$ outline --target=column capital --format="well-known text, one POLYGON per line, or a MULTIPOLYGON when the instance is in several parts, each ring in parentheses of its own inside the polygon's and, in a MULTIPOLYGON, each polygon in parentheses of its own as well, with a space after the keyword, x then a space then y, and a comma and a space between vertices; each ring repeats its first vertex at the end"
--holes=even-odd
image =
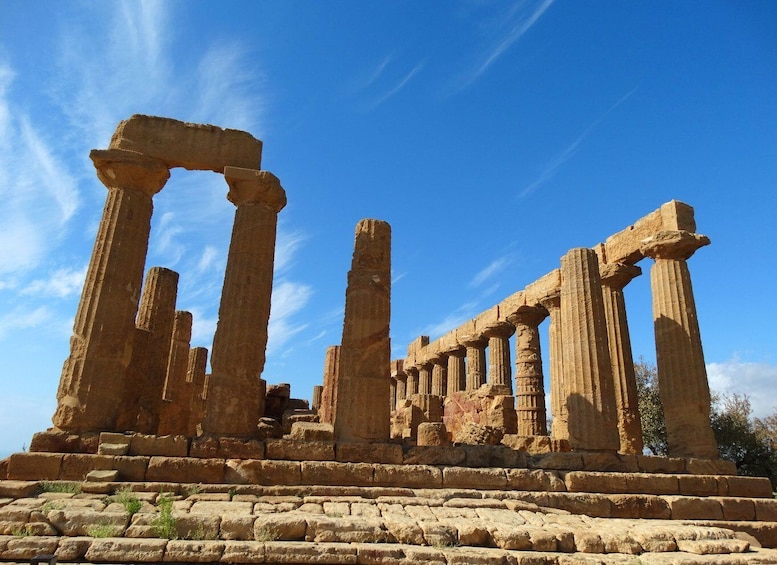
POLYGON ((506 322, 494 322, 493 324, 489 324, 483 331, 483 335, 488 338, 497 337, 505 338, 506 339, 512 336, 515 332, 515 328, 514 324, 504 321, 506 322))
POLYGON ((441 365, 447 363, 448 353, 440 351, 436 351, 438 352, 429 353, 426 358, 426 361, 435 365, 441 365))
POLYGON ((227 166, 224 170, 224 177, 230 188, 226 198, 238 207, 247 204, 258 203, 264 205, 276 213, 280 212, 287 203, 286 194, 277 177, 268 171, 243 168, 239 167, 227 166))
POLYGON ((132 189, 143 193, 151 197, 162 189, 170 176, 170 171, 166 164, 162 161, 137 152, 118 149, 111 149, 103 150, 93 149, 90 153, 90 158, 95 166, 98 178, 107 187, 112 188, 132 189))
POLYGON ((479 334, 466 334, 461 336, 457 336, 457 341, 462 345, 469 348, 484 348, 487 344, 487 339, 483 335, 479 334))
POLYGON ((509 322, 515 326, 522 324, 537 327, 549 314, 548 310, 542 306, 529 306, 525 305, 518 308, 518 309, 507 317, 509 322))
POLYGON ((616 290, 621 290, 634 278, 642 274, 641 268, 635 265, 630 265, 622 263, 599 264, 601 283, 616 290))
POLYGON ((710 243, 709 237, 699 234, 681 230, 676 231, 660 231, 653 236, 641 241, 640 250, 643 255, 656 259, 676 259, 685 260, 689 258, 694 254, 696 250, 710 243))
POLYGON ((561 298, 560 291, 557 291, 550 294, 539 299, 539 303, 550 312, 560 309, 561 303, 561 298))

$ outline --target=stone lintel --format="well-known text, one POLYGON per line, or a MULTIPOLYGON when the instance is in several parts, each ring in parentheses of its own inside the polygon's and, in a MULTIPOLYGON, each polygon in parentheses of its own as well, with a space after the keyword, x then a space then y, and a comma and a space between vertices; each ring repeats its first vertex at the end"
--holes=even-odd
POLYGON ((619 263, 600 264, 599 267, 602 284, 620 290, 624 288, 632 279, 642 274, 642 269, 638 266, 619 263))
POLYGON ((90 157, 96 169, 97 176, 106 187, 111 187, 137 190, 151 197, 161 190, 170 176, 170 172, 165 163, 157 159, 136 152, 117 149, 109 149, 105 150, 93 149, 90 153, 90 157))
POLYGON ((404 360, 401 359, 391 360, 391 377, 403 379, 406 378, 406 374, 404 370, 404 360))
POLYGON ((605 242, 605 248, 606 262, 634 264, 643 258, 643 253, 641 249, 641 241, 661 231, 679 231, 696 232, 696 227, 693 208, 687 204, 676 200, 663 204, 660 208, 641 218, 632 225, 607 238, 605 242))
POLYGON ((129 150, 162 160, 169 168, 182 167, 191 170, 208 170, 221 173, 226 166, 232 166, 257 169, 261 168, 262 142, 246 132, 209 125, 188 123, 172 119, 137 114, 119 123, 111 139, 109 148, 129 150))
POLYGON ((527 306, 529 305, 518 308, 509 318, 510 323, 514 325, 523 324, 533 327, 537 327, 549 314, 547 309, 542 306, 527 306))
POLYGON ((287 203, 286 194, 277 177, 268 171, 265 171, 228 166, 224 170, 225 179, 230 188, 227 196, 228 200, 237 206, 255 203, 263 204, 276 213, 280 212, 287 203))
POLYGON ((499 319, 499 310, 498 305, 496 305, 484 311, 475 317, 474 322, 475 328, 477 333, 483 334, 486 329, 498 323, 499 319))
POLYGON ((409 357, 421 349, 429 344, 429 336, 421 335, 411 342, 408 346, 407 352, 409 357))
POLYGON ((706 236, 686 231, 661 231, 650 237, 645 239, 641 243, 641 252, 646 256, 654 258, 686 260, 692 256, 699 248, 710 244, 710 239, 706 236))
POLYGON ((483 335, 488 338, 496 337, 507 338, 511 337, 515 332, 515 326, 508 321, 500 321, 492 323, 488 326, 483 328, 483 335))
POLYGON ((560 292, 561 284, 561 269, 555 269, 535 281, 527 286, 524 291, 525 295, 525 304, 531 306, 539 304, 542 299, 555 293, 560 292))

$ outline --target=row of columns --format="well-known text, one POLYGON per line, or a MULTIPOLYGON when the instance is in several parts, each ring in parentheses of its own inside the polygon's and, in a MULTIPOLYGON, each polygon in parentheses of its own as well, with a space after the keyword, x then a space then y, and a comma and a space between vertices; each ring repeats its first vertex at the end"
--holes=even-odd
MULTIPOLYGON (((52 421, 57 428, 68 431, 153 430, 170 429, 172 419, 164 403, 173 401, 178 393, 182 374, 197 387, 200 380, 204 384, 206 358, 199 348, 191 349, 184 374, 183 343, 191 336, 190 317, 175 312, 177 274, 166 269, 151 269, 141 296, 153 207, 152 197, 163 188, 170 175, 168 166, 161 160, 128 150, 93 150, 90 155, 100 179, 109 191, 92 254, 70 341, 70 353, 64 365, 57 395, 58 405, 52 421)), ((251 437, 264 410, 260 376, 264 366, 278 213, 286 204, 286 196, 277 177, 266 171, 227 166, 223 172, 229 188, 228 199, 236 206, 236 210, 212 354, 212 374, 208 380, 206 406, 199 420, 207 434, 251 437)))

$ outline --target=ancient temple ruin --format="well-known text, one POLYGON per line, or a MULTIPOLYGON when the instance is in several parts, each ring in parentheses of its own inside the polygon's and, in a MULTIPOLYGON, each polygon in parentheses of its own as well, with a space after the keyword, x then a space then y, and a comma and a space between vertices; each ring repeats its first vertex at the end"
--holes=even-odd
MULTIPOLYGON (((356 227, 352 265, 347 277, 342 341, 326 350, 322 383, 314 388, 312 406, 291 397, 289 384, 267 384, 263 379, 278 215, 287 203, 279 178, 261 168, 262 143, 249 133, 137 114, 120 123, 107 149, 89 154, 108 193, 59 385, 53 428, 35 434, 29 450, 0 462, 0 559, 28 559, 50 553, 65 561, 278 563, 517 563, 527 551, 530 562, 559 563, 565 553, 636 555, 663 552, 743 555, 759 545, 777 548, 777 507, 768 478, 738 477, 733 463, 719 459, 710 423, 710 397, 688 261, 710 239, 697 233, 692 207, 671 200, 594 247, 572 247, 554 269, 435 341, 421 335, 408 345, 406 358, 390 360, 391 282, 391 227, 384 221, 365 218, 356 227), (222 173, 236 209, 208 374, 208 351, 191 343, 193 314, 176 308, 179 273, 146 263, 154 195, 163 189, 173 167, 222 173), (670 457, 644 455, 624 289, 649 258, 659 387, 669 438, 670 457), (154 524, 168 495, 178 502, 165 535, 154 524), (81 494, 49 496, 47 484, 75 484, 81 494), (120 507, 118 492, 139 502, 132 513, 120 507), (112 527, 110 537, 98 536, 92 526, 112 527), (547 331, 548 351, 541 351, 541 332, 547 331), (546 406, 545 376, 550 384, 550 407, 546 406)), ((761 550, 760 557, 777 559, 772 550, 761 550)))

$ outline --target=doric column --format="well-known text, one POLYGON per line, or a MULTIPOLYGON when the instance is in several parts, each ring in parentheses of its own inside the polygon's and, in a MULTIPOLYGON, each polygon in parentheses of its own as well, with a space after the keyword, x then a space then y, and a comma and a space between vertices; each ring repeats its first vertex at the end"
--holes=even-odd
POLYGON ((548 328, 549 358, 551 397, 552 426, 551 435, 553 439, 569 439, 568 429, 567 397, 565 391, 562 359, 563 351, 563 344, 561 331, 560 310, 560 293, 554 293, 540 300, 541 305, 548 311, 550 320, 548 328))
POLYGON ((567 398, 569 442, 574 449, 616 451, 619 447, 617 420, 607 337, 607 331, 597 257, 595 251, 585 248, 577 248, 569 251, 561 260, 561 315, 564 350, 563 356, 564 385, 567 398))
POLYGON ((518 436, 543 436, 547 434, 545 396, 538 326, 548 314, 547 310, 541 306, 520 306, 517 311, 508 317, 509 322, 514 325, 516 336, 516 370, 515 381, 516 409, 518 421, 518 436))
POLYGON ((432 364, 426 361, 422 361, 419 366, 418 371, 418 394, 431 394, 432 382, 432 364))
POLYGON ((321 385, 314 385, 313 389, 312 404, 312 409, 319 413, 321 405, 323 386, 321 385))
POLYGON ((191 313, 186 311, 176 311, 173 327, 173 333, 161 408, 157 435, 187 434, 190 412, 190 401, 191 395, 187 388, 192 385, 186 381, 189 356, 193 317, 191 313))
POLYGON ((197 432, 197 426, 201 424, 205 414, 205 405, 207 394, 209 378, 206 374, 208 354, 208 350, 202 346, 190 349, 186 380, 191 383, 190 410, 188 433, 189 437, 194 437, 197 432))
POLYGON ((431 394, 436 396, 445 397, 447 386, 447 356, 441 353, 438 353, 429 359, 432 363, 431 376, 431 394))
POLYGON ((69 356, 64 365, 57 395, 58 405, 52 420, 55 426, 66 431, 100 431, 113 430, 116 423, 118 403, 122 395, 126 369, 131 357, 132 342, 147 250, 152 210, 152 196, 162 188, 169 177, 169 169, 160 161, 134 152, 119 150, 93 150, 90 154, 99 178, 108 189, 108 195, 96 238, 74 324, 69 356))
POLYGON ((493 324, 485 329, 483 334, 488 340, 489 361, 488 374, 488 383, 494 385, 502 385, 507 387, 512 395, 512 383, 510 361, 510 354, 509 339, 515 331, 515 326, 511 323, 503 322, 493 324))
POLYGON ((407 375, 406 388, 406 396, 409 397, 414 394, 419 394, 419 370, 415 367, 407 367, 405 371, 407 375))
POLYGON ((389 337, 391 265, 391 233, 389 224, 381 220, 363 219, 356 226, 355 244, 351 270, 348 275, 338 388, 334 424, 335 438, 339 441, 387 441, 390 436, 389 387, 390 363, 390 341, 389 337))
POLYGON ((391 362, 392 369, 391 373, 396 382, 396 392, 395 403, 391 410, 395 410, 401 403, 403 403, 407 396, 407 391, 406 386, 407 376, 404 370, 404 360, 401 359, 395 360, 391 362))
POLYGON ((230 245, 211 359, 212 370, 203 429, 209 434, 238 437, 249 437, 255 434, 258 421, 264 412, 264 399, 260 379, 264 366, 272 288, 277 216, 286 203, 286 195, 277 177, 268 172, 227 166, 223 175, 230 188, 227 197, 237 207, 230 245))
POLYGON ((397 379, 390 375, 389 386, 390 386, 389 391, 389 410, 394 411, 396 405, 397 383, 397 379))
POLYGON ((446 395, 451 396, 456 392, 462 391, 466 389, 466 366, 465 362, 466 350, 463 348, 458 348, 447 352, 447 390, 446 395))
POLYGON ((608 334, 608 339, 611 362, 620 440, 620 452, 626 454, 641 454, 643 448, 642 431, 638 405, 637 389, 623 289, 633 278, 641 274, 641 269, 637 266, 617 263, 600 265, 600 271, 608 334))
POLYGON ((485 348, 487 344, 487 340, 481 336, 477 335, 472 335, 468 336, 464 336, 457 341, 466 347, 466 391, 474 391, 479 389, 486 381, 486 371, 485 348))
POLYGON ((710 424, 710 397, 699 327, 690 276, 686 260, 700 247, 710 243, 706 236, 684 231, 659 233, 643 242, 641 252, 655 261, 651 269, 651 280, 659 391, 665 415, 670 455, 678 457, 718 458, 717 446, 710 424))
POLYGON ((340 354, 340 345, 330 346, 326 349, 323 377, 323 387, 321 405, 319 416, 320 422, 325 423, 332 423, 334 411, 337 399, 337 384, 339 372, 340 354))

